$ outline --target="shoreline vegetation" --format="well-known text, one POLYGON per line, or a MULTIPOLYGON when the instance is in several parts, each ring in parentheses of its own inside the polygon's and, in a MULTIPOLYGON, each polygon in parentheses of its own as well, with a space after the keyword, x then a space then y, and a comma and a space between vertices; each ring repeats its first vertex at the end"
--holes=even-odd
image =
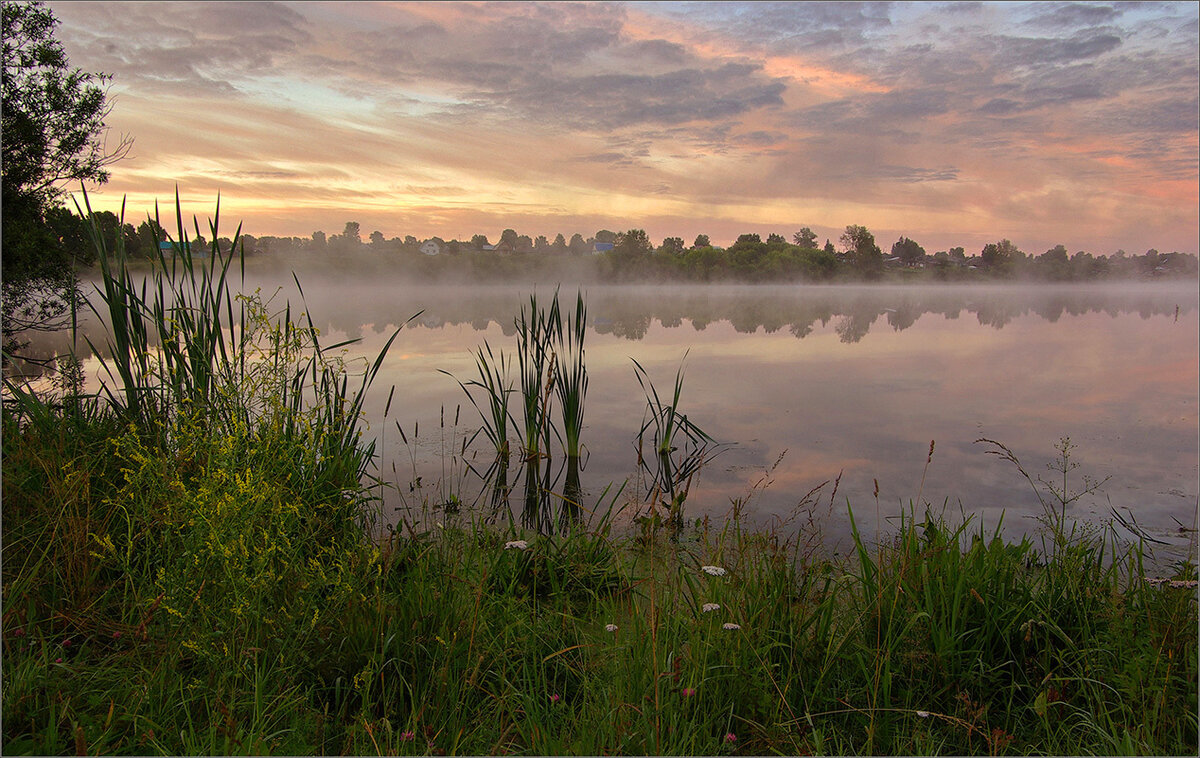
POLYGON ((825 555, 818 522, 802 508, 771 530, 746 529, 736 506, 722 522, 684 518, 691 477, 714 452, 711 440, 681 406, 682 369, 669 393, 639 373, 647 403, 640 433, 649 502, 627 530, 613 492, 591 508, 542 486, 552 457, 577 458, 587 393, 583 296, 571 310, 534 297, 520 315, 513 353, 484 344, 477 353, 478 378, 460 378, 506 471, 490 511, 403 524, 380 534, 375 515, 374 446, 361 435, 361 407, 391 340, 375 360, 356 365, 323 339, 307 313, 237 293, 232 281, 246 272, 238 237, 194 257, 180 222, 178 245, 158 256, 146 285, 131 269, 120 237, 110 249, 94 214, 88 231, 101 268, 106 344, 100 350, 109 378, 101 395, 83 396, 79 372, 63 365, 57 392, 38 394, 7 379, 3 417, 3 751, 7 754, 1031 754, 1195 754, 1197 747, 1197 595, 1195 562, 1179 562, 1169 576, 1150 575, 1136 523, 1073 524, 1066 505, 1099 485, 1074 473, 1069 439, 1061 441, 1053 480, 1034 479, 1003 443, 981 441, 1029 481, 1045 508, 1039 530, 1016 543, 999 539, 1000 525, 953 519, 916 496, 895 534, 875 545, 855 530, 849 556, 825 555))

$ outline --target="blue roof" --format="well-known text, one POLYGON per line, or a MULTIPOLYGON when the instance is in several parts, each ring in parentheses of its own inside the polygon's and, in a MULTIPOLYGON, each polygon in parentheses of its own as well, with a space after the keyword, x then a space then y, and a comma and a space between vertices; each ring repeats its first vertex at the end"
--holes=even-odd
POLYGON ((610 251, 614 249, 614 243, 596 242, 594 245, 594 250, 598 252, 610 251))

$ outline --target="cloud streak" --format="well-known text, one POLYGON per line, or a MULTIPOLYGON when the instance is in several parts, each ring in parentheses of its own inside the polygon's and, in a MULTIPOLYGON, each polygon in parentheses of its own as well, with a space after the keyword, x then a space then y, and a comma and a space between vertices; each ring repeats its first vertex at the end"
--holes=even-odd
POLYGON ((865 224, 883 241, 904 233, 932 250, 1009 238, 1035 254, 1056 244, 1099 252, 1197 248, 1197 11, 1194 4, 1156 4, 598 3, 51 3, 73 66, 114 74, 112 127, 136 137, 134 156, 117 165, 99 200, 115 208, 124 194, 135 209, 173 195, 175 184, 202 209, 217 192, 252 233, 306 235, 318 227, 337 232, 348 218, 390 236, 492 237, 507 226, 534 235, 644 227, 655 238, 706 233, 723 243, 746 231, 790 233, 804 224, 833 239, 847 223, 865 224))

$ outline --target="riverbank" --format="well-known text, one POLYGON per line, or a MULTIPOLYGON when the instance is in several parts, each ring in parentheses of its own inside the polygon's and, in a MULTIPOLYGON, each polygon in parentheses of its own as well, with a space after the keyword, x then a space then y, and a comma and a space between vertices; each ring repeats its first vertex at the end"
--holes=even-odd
POLYGON ((894 541, 879 547, 857 540, 852 556, 834 560, 794 530, 747 532, 736 519, 673 531, 647 522, 642 533, 616 534, 605 516, 553 537, 473 520, 371 543, 355 515, 365 493, 333 483, 301 450, 258 429, 212 437, 183 421, 162 448, 108 412, 86 408, 4 415, 3 746, 5 753, 569 754, 764 753, 915 754, 1194 754, 1197 744, 1197 612, 1194 567, 1181 566, 1173 584, 1147 581, 1134 546, 1123 551, 1104 531, 1071 534, 1060 524, 1015 546, 991 537, 994 526, 952 524, 938 514, 911 513, 894 541))

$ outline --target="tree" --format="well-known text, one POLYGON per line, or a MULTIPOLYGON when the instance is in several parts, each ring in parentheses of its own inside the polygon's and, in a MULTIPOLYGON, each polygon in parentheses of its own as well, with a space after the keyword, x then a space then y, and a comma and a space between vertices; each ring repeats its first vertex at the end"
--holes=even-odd
POLYGON ((483 250, 489 243, 487 236, 482 234, 476 234, 471 237, 470 243, 472 247, 478 250, 483 250))
POLYGON ((342 235, 343 241, 351 245, 357 246, 362 244, 360 228, 359 222, 355 221, 347 221, 342 235))
POLYGON ((793 243, 800 247, 807 249, 816 249, 817 241, 817 236, 810 227, 805 226, 793 235, 793 243))
POLYGON ((891 251, 891 255, 898 257, 905 265, 914 266, 922 260, 926 254, 924 248, 914 241, 906 237, 901 236, 893 245, 891 251))
POLYGON ((668 237, 663 240, 660 250, 666 254, 677 255, 683 252, 685 248, 683 238, 679 237, 668 237))
POLYGON ((831 255, 835 255, 836 253, 835 249, 831 241, 828 238, 823 248, 824 252, 831 255))
POLYGON ((533 241, 531 237, 527 235, 518 235, 514 249, 515 251, 526 252, 532 251, 533 247, 533 241))
POLYGON ((326 234, 322 231, 319 230, 312 233, 312 238, 313 246, 322 249, 326 246, 327 242, 326 234))
POLYGON ((574 233, 571 238, 568 246, 571 253, 578 254, 582 254, 587 252, 589 248, 587 241, 578 233, 574 233))
POLYGON ((607 229, 600 229, 595 236, 595 241, 602 243, 612 243, 616 244, 616 240, 617 234, 607 229))
POLYGON ((775 233, 770 233, 766 241, 768 245, 787 245, 786 239, 782 235, 775 233))
POLYGON ((562 233, 556 234, 556 236, 552 246, 553 251, 557 253, 562 253, 566 252, 568 248, 566 239, 562 233))
POLYGON ((1053 280, 1065 280, 1071 278, 1071 267, 1068 252, 1064 245, 1058 244, 1035 259, 1036 266, 1041 276, 1053 280))
POLYGON ((1012 243, 1006 238, 997 243, 988 243, 981 251, 980 260, 984 267, 998 271, 1007 271, 1018 258, 1023 258, 1024 254, 1012 243))
POLYGON ((379 231, 377 230, 372 232, 369 238, 371 245, 375 247, 381 247, 385 240, 384 235, 379 231))
POLYGON ((876 243, 873 234, 865 227, 857 225, 848 225, 840 240, 843 245, 852 264, 862 273, 869 275, 875 275, 882 267, 882 252, 876 243))
POLYGON ((544 235, 539 235, 534 239, 533 246, 534 252, 545 253, 550 249, 550 244, 548 238, 544 235))
POLYGON ((41 2, 4 2, 2 8, 2 113, 0 117, 2 152, 2 208, 3 340, 6 351, 18 348, 17 334, 24 329, 54 329, 78 294, 74 264, 88 261, 91 246, 71 247, 48 226, 46 213, 61 205, 66 185, 87 182, 101 185, 109 178, 107 167, 127 154, 133 140, 123 137, 114 150, 106 150, 104 121, 110 110, 103 87, 110 77, 71 69, 63 48, 53 35, 57 20, 41 2))
POLYGON ((698 234, 692 246, 694 248, 699 248, 710 247, 711 244, 709 236, 705 234, 698 234))
POLYGON ((502 231, 499 245, 507 243, 507 245, 514 250, 518 247, 518 235, 516 231, 510 228, 509 228, 502 231))
MULTIPOLYGON (((638 258, 652 253, 653 247, 646 232, 641 229, 631 229, 615 236, 613 253, 624 258, 638 258)), ((599 240, 599 233, 596 238, 599 240)))

